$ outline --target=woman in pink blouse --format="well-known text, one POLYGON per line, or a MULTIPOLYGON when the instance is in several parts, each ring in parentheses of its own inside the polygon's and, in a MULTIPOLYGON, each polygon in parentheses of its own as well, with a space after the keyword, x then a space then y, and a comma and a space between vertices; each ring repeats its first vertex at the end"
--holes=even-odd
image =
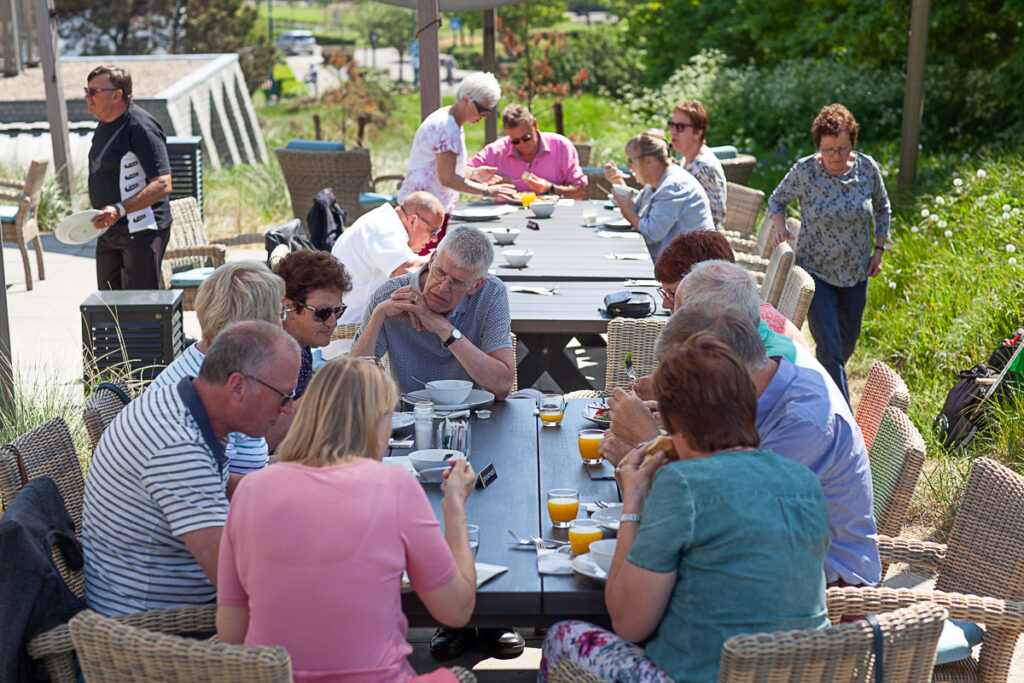
MULTIPOLYGON (((328 363, 313 377, 289 433, 279 448, 280 462, 244 478, 233 497, 219 550, 217 627, 221 642, 281 646, 290 653, 295 681, 405 681, 417 677, 406 658, 412 649, 406 640, 407 621, 400 607, 402 572, 432 616, 443 624, 462 626, 468 621, 475 605, 476 580, 465 515, 465 501, 473 489, 475 473, 464 459, 453 464, 443 484, 443 533, 420 484, 405 469, 381 464, 391 429, 391 413, 399 395, 391 379, 376 366, 345 357, 328 363)), ((456 681, 451 671, 441 669, 416 680, 456 681)))

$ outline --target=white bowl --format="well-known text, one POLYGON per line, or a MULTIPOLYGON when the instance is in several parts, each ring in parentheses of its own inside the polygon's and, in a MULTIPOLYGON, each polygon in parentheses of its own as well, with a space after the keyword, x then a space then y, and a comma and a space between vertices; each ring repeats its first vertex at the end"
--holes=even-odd
POLYGON ((537 218, 548 218, 552 216, 557 205, 557 201, 535 201, 530 206, 537 218))
POLYGON ((609 572, 613 557, 616 549, 617 539, 605 539, 590 543, 589 551, 596 564, 597 564, 607 573, 609 572))
POLYGON ((625 197, 632 193, 632 188, 624 184, 616 184, 611 186, 614 193, 620 196, 625 197))
POLYGON ((496 229, 491 232, 496 243, 500 245, 509 245, 514 243, 521 231, 508 228, 496 229))
POLYGON ((409 460, 417 472, 433 469, 442 468, 451 458, 465 458, 462 452, 449 449, 428 449, 424 450, 415 451, 409 454, 409 460))
POLYGON ((410 431, 414 423, 414 417, 411 413, 394 412, 392 416, 392 432, 395 433, 410 431))
POLYGON ((463 403, 469 396, 473 386, 472 382, 464 380, 438 380, 425 383, 425 387, 431 399, 435 404, 446 405, 454 405, 463 403))
POLYGON ((506 250, 502 252, 509 265, 517 268, 526 266, 533 256, 533 252, 530 250, 506 250))

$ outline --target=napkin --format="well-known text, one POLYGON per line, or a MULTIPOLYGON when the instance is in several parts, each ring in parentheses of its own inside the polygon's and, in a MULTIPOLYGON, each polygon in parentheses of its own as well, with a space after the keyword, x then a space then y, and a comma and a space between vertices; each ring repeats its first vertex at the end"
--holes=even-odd
POLYGON ((645 253, 613 253, 611 254, 606 254, 604 259, 613 260, 634 260, 639 261, 648 259, 649 255, 645 253))
POLYGON ((538 557, 537 562, 539 574, 562 575, 568 575, 574 573, 571 564, 570 546, 566 545, 558 549, 543 548, 539 546, 537 550, 538 557))
POLYGON ((596 232, 597 237, 619 239, 640 239, 639 233, 633 232, 616 232, 604 230, 600 230, 596 232))
MULTIPOLYGON (((476 584, 478 589, 483 584, 493 578, 507 571, 508 567, 480 562, 475 562, 476 573, 477 579, 476 584)), ((407 593, 412 591, 407 572, 403 572, 401 579, 401 593, 407 593)))

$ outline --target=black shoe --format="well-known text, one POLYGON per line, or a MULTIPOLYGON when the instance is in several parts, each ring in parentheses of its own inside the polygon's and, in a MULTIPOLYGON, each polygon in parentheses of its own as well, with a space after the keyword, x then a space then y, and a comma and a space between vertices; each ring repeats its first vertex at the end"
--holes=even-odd
POLYGON ((495 658, 515 658, 522 654, 525 648, 525 640, 516 628, 478 628, 477 633, 479 647, 495 658))
POLYGON ((466 651, 468 638, 472 630, 438 627, 431 639, 429 649, 433 658, 438 661, 446 661, 457 658, 466 651))

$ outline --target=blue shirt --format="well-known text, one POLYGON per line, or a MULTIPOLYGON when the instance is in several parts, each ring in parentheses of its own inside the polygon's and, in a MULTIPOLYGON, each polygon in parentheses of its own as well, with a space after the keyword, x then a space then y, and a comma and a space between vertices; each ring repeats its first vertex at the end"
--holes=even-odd
POLYGON ((762 446, 806 466, 818 477, 828 505, 831 546, 825 561, 826 578, 830 583, 840 578, 851 584, 877 584, 881 577, 881 566, 877 545, 877 531, 873 514, 873 492, 868 454, 860 431, 842 395, 836 386, 816 371, 796 366, 781 358, 777 372, 758 400, 757 424, 762 446))
POLYGON ((662 249, 674 238, 680 234, 696 230, 715 230, 714 223, 707 194, 695 177, 674 163, 666 169, 656 188, 646 185, 635 200, 634 209, 640 217, 637 229, 644 239, 652 259, 656 260, 662 249))
MULTIPOLYGON (((416 331, 405 315, 384 320, 374 351, 377 358, 389 353, 389 361, 404 394, 424 388, 413 376, 425 381, 445 379, 473 380, 469 374, 437 335, 427 330, 416 331)), ((511 348, 510 310, 506 285, 494 275, 487 275, 483 286, 474 294, 466 295, 446 317, 470 342, 488 354, 503 348, 511 348)), ((362 325, 356 339, 361 335, 376 307, 398 289, 405 286, 411 286, 418 290, 421 270, 392 278, 374 292, 364 314, 362 325)))
POLYGON ((646 648, 646 655, 677 681, 705 683, 718 680, 720 654, 724 642, 733 635, 778 630, 820 628, 828 625, 822 564, 828 545, 828 515, 820 485, 808 469, 765 449, 735 452, 720 452, 707 457, 669 463, 656 474, 628 560, 636 566, 655 572, 677 572, 676 584, 655 635, 646 648))

